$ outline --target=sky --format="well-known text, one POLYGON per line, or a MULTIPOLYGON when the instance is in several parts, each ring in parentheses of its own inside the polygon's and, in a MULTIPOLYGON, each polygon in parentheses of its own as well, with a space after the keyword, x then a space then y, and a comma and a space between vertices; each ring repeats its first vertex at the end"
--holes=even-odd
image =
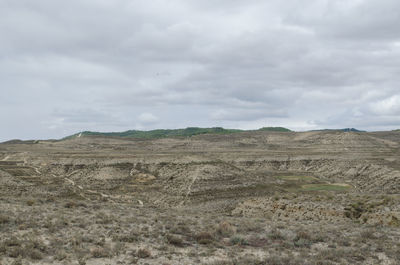
POLYGON ((40 139, 59 138, 82 131, 123 131, 131 129, 148 130, 158 128, 213 127, 252 129, 268 126, 281 126, 300 131, 327 128, 343 128, 352 127, 370 131, 400 129, 400 1, 396 0, 198 0, 72 0, 68 1, 46 0, 1 0, 0 8, 0 141, 11 139, 40 139))

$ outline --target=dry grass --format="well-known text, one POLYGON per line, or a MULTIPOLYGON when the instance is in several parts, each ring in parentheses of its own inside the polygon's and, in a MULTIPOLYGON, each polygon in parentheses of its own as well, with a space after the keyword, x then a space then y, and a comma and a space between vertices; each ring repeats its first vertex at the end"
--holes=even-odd
MULTIPOLYGON (((384 146, 377 148, 378 143, 367 137, 357 144, 357 139, 345 143, 350 153, 338 152, 345 145, 341 142, 331 148, 329 144, 317 145, 314 140, 283 135, 249 135, 243 136, 200 136, 188 139, 164 139, 155 141, 108 139, 84 139, 37 144, 33 147, 26 145, 0 147, 1 158, 9 152, 22 161, 27 160, 25 167, 36 166, 42 174, 25 177, 16 165, 13 169, 18 175, 3 174, 1 170, 8 165, 0 163, 0 225, 0 264, 146 264, 150 265, 197 264, 221 265, 238 264, 291 264, 319 265, 396 263, 400 258, 399 212, 400 199, 396 177, 389 166, 398 162, 383 165, 386 154, 390 159, 397 158, 384 146), (321 185, 355 180, 358 189, 334 191, 321 185), (300 186, 309 184, 315 190, 302 190, 300 186), (305 176, 319 176, 317 180, 305 176)), ((341 135, 328 135, 327 144, 338 140, 341 135)))

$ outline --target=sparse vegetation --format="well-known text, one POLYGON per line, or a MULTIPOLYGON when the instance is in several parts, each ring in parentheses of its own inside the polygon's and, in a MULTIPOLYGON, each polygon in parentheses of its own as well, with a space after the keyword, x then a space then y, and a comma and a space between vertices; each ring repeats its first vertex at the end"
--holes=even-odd
POLYGON ((210 265, 237 264, 304 264, 308 265, 357 264, 395 264, 400 257, 399 214, 398 156, 382 140, 374 141, 376 135, 351 134, 339 132, 285 133, 265 131, 223 135, 147 140, 93 137, 36 143, 0 144, 0 157, 10 156, 15 160, 0 161, 0 264, 165 264, 206 264, 210 265))
POLYGON ((302 186, 302 189, 306 191, 345 191, 351 188, 351 186, 342 184, 338 185, 339 184, 308 184, 302 186))
POLYGON ((317 178, 310 176, 277 176, 278 179, 286 180, 291 181, 313 181, 318 180, 317 178))

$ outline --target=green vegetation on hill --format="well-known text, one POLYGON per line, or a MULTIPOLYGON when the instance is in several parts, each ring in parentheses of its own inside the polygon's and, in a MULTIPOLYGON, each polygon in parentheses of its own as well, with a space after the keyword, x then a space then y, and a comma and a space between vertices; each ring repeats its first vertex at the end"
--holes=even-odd
POLYGON ((314 131, 332 131, 347 132, 365 132, 367 131, 360 130, 353 128, 345 128, 341 129, 327 129, 311 130, 314 131))
POLYGON ((284 132, 290 132, 292 131, 288 129, 283 127, 263 127, 258 130, 260 131, 269 131, 284 132))
POLYGON ((356 129, 354 128, 343 128, 345 129, 340 129, 341 131, 348 132, 364 132, 366 131, 356 129))
MULTIPOLYGON (((176 137, 181 136, 186 137, 203 134, 229 134, 241 132, 245 132, 245 130, 235 129, 225 129, 221 127, 205 128, 193 127, 189 127, 184 129, 161 129, 146 131, 134 130, 130 130, 123 132, 96 132, 86 131, 69 136, 63 139, 81 136, 95 136, 118 137, 123 137, 138 138, 151 139, 171 137, 176 137)), ((264 127, 255 131, 267 131, 286 132, 290 132, 290 130, 282 127, 264 127)))
POLYGON ((185 129, 160 129, 147 131, 131 130, 123 132, 113 132, 109 133, 93 132, 85 131, 87 132, 82 132, 82 136, 107 136, 122 137, 145 138, 162 138, 176 136, 190 136, 209 133, 218 134, 227 134, 231 133, 240 132, 241 130, 228 129, 224 129, 219 127, 211 128, 204 128, 190 127, 185 129))

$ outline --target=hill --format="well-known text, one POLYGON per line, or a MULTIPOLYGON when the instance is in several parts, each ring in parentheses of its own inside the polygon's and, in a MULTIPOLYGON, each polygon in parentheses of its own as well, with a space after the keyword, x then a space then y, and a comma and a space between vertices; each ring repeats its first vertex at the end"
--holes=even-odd
POLYGON ((291 130, 283 127, 263 127, 257 130, 260 131, 268 131, 283 132, 291 132, 291 130))
MULTIPOLYGON (((64 138, 65 139, 76 137, 89 136, 117 137, 143 138, 144 139, 153 139, 171 137, 188 137, 196 135, 205 134, 230 134, 234 133, 250 131, 250 130, 231 129, 227 129, 220 127, 205 128, 193 127, 189 127, 184 129, 159 129, 147 131, 135 130, 130 130, 122 132, 98 132, 86 131, 75 134, 64 138)), ((286 132, 290 132, 291 130, 281 127, 264 127, 255 131, 265 131, 286 132)))
POLYGON ((357 128, 344 128, 340 129, 328 129, 312 130, 313 131, 334 131, 349 132, 366 132, 366 131, 355 129, 357 128))

